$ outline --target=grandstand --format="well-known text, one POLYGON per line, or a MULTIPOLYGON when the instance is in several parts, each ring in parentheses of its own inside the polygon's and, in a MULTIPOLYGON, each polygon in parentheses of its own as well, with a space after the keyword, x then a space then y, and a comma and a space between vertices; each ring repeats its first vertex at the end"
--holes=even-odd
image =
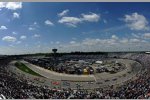
MULTIPOLYGON (((0 98, 19 99, 28 99, 26 98, 35 99, 72 99, 70 98, 77 99, 118 99, 116 98, 125 99, 146 99, 150 98, 150 84, 149 86, 150 78, 149 68, 150 62, 150 55, 146 53, 110 53, 106 54, 66 54, 62 54, 58 56, 58 64, 54 67, 51 61, 55 60, 50 56, 45 57, 45 56, 40 57, 36 56, 25 56, 27 55, 19 56, 9 56, 1 57, 0 65, 1 63, 0 72, 0 94, 1 94, 0 98), (15 66, 15 62, 21 62, 26 66, 28 70, 22 70, 15 66), (84 74, 83 70, 91 67, 95 73, 91 73, 84 74), (100 69, 101 68, 108 68, 114 68, 118 71, 115 73, 110 73, 105 69, 100 69), (61 70, 67 69, 71 66, 76 66, 75 68, 70 69, 66 72, 61 70), (38 75, 28 73, 29 69, 36 73, 40 74, 38 75), (99 67, 99 72, 95 72, 96 68, 99 67), (97 61, 103 61, 99 63, 94 63, 97 61), (75 72, 70 74, 69 71, 75 72), (64 69, 60 69, 62 65, 64 69), (114 67, 108 67, 112 65, 114 67)), ((111 70, 113 69, 108 69, 111 70)))

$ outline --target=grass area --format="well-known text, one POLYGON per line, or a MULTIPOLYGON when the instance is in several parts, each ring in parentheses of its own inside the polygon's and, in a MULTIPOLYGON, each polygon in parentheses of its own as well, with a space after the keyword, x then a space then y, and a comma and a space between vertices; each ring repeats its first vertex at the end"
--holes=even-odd
POLYGON ((39 74, 35 72, 29 68, 24 64, 20 62, 16 62, 15 65, 16 67, 24 72, 28 73, 32 75, 33 75, 42 77, 44 77, 39 74))

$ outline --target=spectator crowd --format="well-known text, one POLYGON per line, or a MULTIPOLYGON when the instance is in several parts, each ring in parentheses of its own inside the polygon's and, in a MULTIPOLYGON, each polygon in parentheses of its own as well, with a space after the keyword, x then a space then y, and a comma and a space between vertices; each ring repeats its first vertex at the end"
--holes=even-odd
POLYGON ((26 98, 35 99, 33 98, 38 99, 68 99, 66 98, 73 99, 114 99, 118 98, 123 99, 149 99, 150 97, 150 74, 148 70, 147 70, 149 66, 150 55, 146 54, 134 54, 134 55, 127 56, 129 55, 122 55, 122 59, 124 56, 124 58, 133 59, 138 61, 143 64, 144 68, 138 76, 137 74, 137 79, 135 80, 130 80, 122 85, 114 89, 111 87, 108 89, 100 89, 87 90, 83 89, 73 90, 69 88, 67 89, 58 90, 45 86, 36 86, 32 84, 28 83, 28 81, 23 79, 19 79, 16 75, 8 70, 8 62, 9 64, 10 60, 1 60, 0 63, 0 94, 1 94, 7 98, 12 99, 12 98, 17 99, 28 99, 26 98))

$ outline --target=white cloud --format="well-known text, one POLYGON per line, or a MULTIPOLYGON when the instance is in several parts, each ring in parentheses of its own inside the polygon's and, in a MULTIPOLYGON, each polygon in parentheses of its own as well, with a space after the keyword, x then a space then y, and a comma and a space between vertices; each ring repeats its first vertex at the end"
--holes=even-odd
POLYGON ((145 33, 144 36, 144 38, 149 38, 150 40, 150 33, 145 33))
POLYGON ((104 19, 103 21, 106 25, 107 24, 107 20, 104 19))
POLYGON ((38 27, 39 29, 39 26, 37 22, 32 23, 34 24, 29 25, 29 26, 28 30, 32 31, 37 29, 38 27))
POLYGON ((17 35, 17 33, 16 32, 12 32, 13 35, 17 35))
POLYGON ((15 47, 15 46, 11 44, 12 45, 8 45, 11 47, 15 47))
POLYGON ((74 41, 70 41, 70 44, 75 44, 77 42, 74 41))
POLYGON ((0 30, 7 30, 7 27, 6 26, 2 26, 1 25, 0 30))
POLYGON ((66 48, 70 48, 70 50, 81 50, 85 51, 92 50, 96 51, 97 50, 102 49, 106 50, 103 48, 110 46, 114 45, 113 46, 113 47, 117 45, 117 43, 118 45, 117 40, 110 38, 106 39, 94 38, 88 38, 84 39, 81 41, 76 42, 78 41, 69 41, 71 42, 67 45, 63 45, 62 47, 68 49, 66 48))
POLYGON ((57 40, 56 44, 60 44, 59 40, 58 42, 57 40))
POLYGON ((58 13, 58 16, 61 17, 67 15, 67 13, 70 11, 67 9, 65 10, 60 13, 58 13))
POLYGON ((124 38, 119 41, 122 43, 128 43, 130 41, 128 39, 124 38))
POLYGON ((109 39, 85 39, 82 43, 82 44, 87 45, 92 45, 90 46, 95 45, 104 45, 102 44, 111 45, 117 44, 116 40, 111 38, 109 39))
POLYGON ((67 44, 64 44, 60 46, 63 47, 59 49, 62 49, 58 51, 64 50, 65 52, 66 50, 71 51, 86 51, 84 52, 89 51, 118 51, 135 50, 139 51, 137 50, 144 50, 146 46, 146 48, 148 51, 147 47, 150 47, 147 45, 149 45, 148 41, 143 40, 145 39, 139 38, 141 39, 133 38, 121 38, 115 39, 117 38, 111 38, 114 37, 118 37, 112 35, 112 37, 108 38, 100 39, 102 38, 87 38, 80 41, 71 41, 67 44))
POLYGON ((31 27, 27 28, 30 30, 35 30, 35 28, 31 27))
MULTIPOLYGON (((105 46, 116 45, 121 45, 121 43, 126 44, 140 43, 145 42, 145 40, 134 38, 129 39, 127 38, 119 38, 115 35, 111 35, 113 36, 111 38, 101 39, 97 38, 97 39, 88 38, 84 39, 81 43, 82 45, 93 46, 104 45, 105 43, 105 46)), ((71 42, 70 43, 71 45, 71 42)))
POLYGON ((37 25, 37 22, 34 22, 33 25, 37 25))
POLYGON ((22 41, 17 41, 16 44, 20 44, 21 42, 22 41))
POLYGON ((87 38, 88 39, 84 39, 82 42, 83 45, 90 45, 88 46, 96 45, 102 43, 106 43, 106 40, 97 39, 93 39, 87 38))
POLYGON ((78 24, 84 22, 98 22, 100 19, 100 15, 93 13, 89 13, 91 14, 81 14, 82 17, 78 18, 79 17, 63 17, 59 20, 58 21, 59 23, 64 24, 68 26, 75 27, 77 27, 78 24))
POLYGON ((63 17, 57 22, 62 23, 63 23, 67 25, 72 27, 76 27, 77 24, 82 22, 83 21, 79 18, 75 17, 63 17))
POLYGON ((15 10, 23 8, 22 7, 22 3, 20 2, 0 2, 0 8, 6 8, 11 10, 15 10))
POLYGON ((75 24, 70 23, 66 23, 67 26, 72 27, 77 27, 77 25, 75 24))
POLYGON ((140 40, 135 38, 134 39, 130 39, 131 44, 132 43, 136 43, 141 41, 140 40))
POLYGON ((19 37, 21 38, 19 39, 25 40, 27 37, 25 35, 23 35, 19 37))
POLYGON ((13 14, 13 18, 19 18, 20 17, 19 13, 14 12, 13 14))
POLYGON ((54 25, 50 20, 46 20, 45 23, 47 25, 53 26, 54 25))
POLYGON ((136 38, 140 38, 140 35, 138 34, 132 33, 131 35, 136 38))
POLYGON ((118 40, 117 39, 119 38, 115 35, 112 35, 112 39, 118 40))
POLYGON ((3 41, 10 42, 15 42, 17 39, 14 37, 10 36, 6 36, 2 38, 3 41))
POLYGON ((81 14, 83 18, 82 19, 82 20, 92 22, 98 22, 100 19, 100 15, 93 13, 89 13, 91 14, 81 14))
POLYGON ((137 13, 133 13, 130 15, 125 15, 124 21, 125 21, 128 27, 132 30, 148 30, 149 29, 148 24, 148 22, 145 16, 141 15, 137 13))
POLYGON ((32 37, 38 38, 41 36, 38 34, 34 34, 34 36, 32 37))

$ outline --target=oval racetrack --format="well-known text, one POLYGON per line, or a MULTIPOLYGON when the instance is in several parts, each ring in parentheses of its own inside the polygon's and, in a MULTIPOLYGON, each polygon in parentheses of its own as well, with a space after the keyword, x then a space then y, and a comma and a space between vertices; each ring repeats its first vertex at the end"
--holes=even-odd
POLYGON ((138 71, 139 73, 142 67, 141 64, 135 61, 126 59, 114 59, 126 65, 126 69, 122 71, 115 74, 110 74, 105 72, 103 73, 99 73, 92 75, 69 75, 67 74, 54 72, 40 67, 32 64, 25 61, 20 61, 32 70, 41 75, 45 78, 31 75, 28 73, 23 72, 15 67, 15 65, 14 65, 16 61, 11 62, 10 67, 13 72, 18 73, 19 73, 19 75, 23 74, 25 78, 29 79, 27 80, 32 80, 32 82, 34 81, 34 84, 42 85, 46 85, 50 87, 51 88, 55 87, 56 88, 71 88, 75 89, 80 88, 89 89, 100 88, 109 86, 119 84, 121 84, 126 81, 132 79, 136 78, 136 74, 138 74, 138 71), (39 81, 41 80, 42 82, 40 83, 39 81), (34 80, 37 79, 38 77, 38 81, 36 80, 34 80))

